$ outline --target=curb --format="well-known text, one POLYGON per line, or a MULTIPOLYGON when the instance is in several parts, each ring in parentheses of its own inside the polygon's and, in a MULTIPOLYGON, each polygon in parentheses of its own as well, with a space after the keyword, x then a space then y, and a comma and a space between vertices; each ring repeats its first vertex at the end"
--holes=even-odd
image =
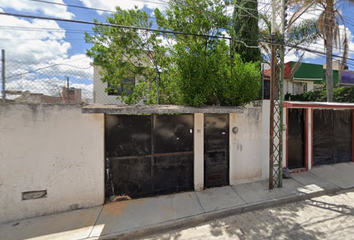
MULTIPOLYGON (((238 206, 201 214, 189 217, 173 220, 166 222, 147 226, 139 228, 132 229, 128 231, 120 232, 109 234, 98 237, 98 239, 106 240, 114 240, 118 239, 122 240, 129 239, 137 239, 150 236, 157 233, 157 232, 161 233, 183 228, 187 228, 194 227, 202 223, 214 220, 220 218, 224 218, 230 216, 263 209, 267 208, 274 207, 286 204, 305 200, 324 195, 334 194, 343 190, 339 187, 334 187, 326 189, 317 192, 300 194, 271 200, 238 206)), ((87 239, 97 239, 93 237, 87 239)))

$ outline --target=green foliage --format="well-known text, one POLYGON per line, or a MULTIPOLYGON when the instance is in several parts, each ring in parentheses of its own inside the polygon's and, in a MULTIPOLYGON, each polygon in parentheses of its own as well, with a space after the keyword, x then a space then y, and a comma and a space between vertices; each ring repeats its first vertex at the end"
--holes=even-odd
MULTIPOLYGON (((102 66, 102 82, 109 82, 113 89, 117 86, 122 86, 124 77, 134 76, 137 81, 136 85, 129 87, 123 97, 126 103, 135 103, 144 98, 146 104, 156 104, 156 99, 156 62, 159 70, 159 96, 160 104, 173 104, 197 106, 210 105, 221 105, 226 106, 243 105, 258 98, 260 87, 260 77, 259 62, 253 63, 244 63, 236 53, 232 61, 228 41, 212 37, 206 37, 176 34, 164 34, 152 33, 130 29, 96 26, 93 35, 86 34, 86 41, 94 44, 87 52, 88 56, 93 57, 95 65, 102 66), (129 89, 133 92, 128 95, 129 89)), ((220 36, 229 31, 231 19, 225 12, 228 3, 223 0, 185 0, 183 1, 169 1, 167 8, 162 13, 159 9, 155 9, 156 23, 159 29, 213 36, 220 36)), ((124 10, 117 8, 117 12, 107 19, 108 23, 150 28, 152 24, 146 13, 138 9, 124 10)))
POLYGON ((300 44, 305 43, 309 44, 314 42, 322 37, 322 35, 319 30, 318 23, 316 18, 312 18, 310 19, 306 19, 302 20, 299 22, 294 22, 287 30, 287 32, 288 42, 296 46, 300 44))
MULTIPOLYGON (((296 95, 287 94, 285 97, 285 100, 298 101, 322 102, 327 102, 326 91, 326 87, 322 88, 314 91, 296 95)), ((354 87, 341 87, 334 89, 334 102, 349 103, 354 103, 354 87)))
POLYGON ((180 88, 183 95, 183 102, 188 105, 194 106, 211 105, 234 106, 242 105, 255 100, 258 96, 260 88, 260 77, 259 62, 255 63, 243 63, 239 55, 235 55, 234 62, 230 62, 228 54, 229 49, 224 40, 214 44, 213 49, 207 52, 208 57, 201 56, 200 53, 203 52, 200 48, 186 50, 182 47, 177 50, 176 61, 176 69, 180 88))
POLYGON ((249 46, 258 46, 259 35, 258 16, 258 5, 257 1, 243 0, 235 0, 235 3, 233 15, 233 27, 232 36, 233 40, 232 45, 232 50, 234 54, 236 53, 240 55, 242 60, 246 62, 256 62, 261 60, 261 53, 259 48, 250 48, 245 45, 246 44, 249 46))
MULTIPOLYGON (((156 87, 156 82, 155 78, 156 74, 155 62, 164 63, 168 62, 167 49, 161 46, 162 39, 159 39, 157 34, 138 30, 96 25, 92 30, 96 33, 92 35, 85 33, 85 41, 94 45, 86 53, 88 56, 93 58, 93 62, 95 66, 101 66, 101 70, 102 82, 109 82, 110 87, 105 90, 115 92, 117 87, 125 89, 120 97, 127 103, 135 103, 147 96, 154 95, 156 87), (135 78, 135 86, 124 84, 124 78, 135 78), (132 90, 133 94, 129 94, 132 90)), ((111 16, 107 17, 106 21, 111 24, 148 28, 152 27, 153 22, 149 20, 149 15, 145 12, 138 9, 124 10, 117 6, 116 13, 111 16)), ((151 97, 150 102, 155 103, 152 99, 151 97)), ((164 99, 162 98, 162 104, 164 99)))

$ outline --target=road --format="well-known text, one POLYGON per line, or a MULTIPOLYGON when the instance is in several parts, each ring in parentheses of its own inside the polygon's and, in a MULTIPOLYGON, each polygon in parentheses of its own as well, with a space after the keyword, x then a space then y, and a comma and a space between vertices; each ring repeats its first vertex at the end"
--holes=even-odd
POLYGON ((147 240, 166 240, 195 239, 295 239, 354 239, 354 190, 342 192, 332 196, 324 196, 304 201, 247 213, 213 221, 199 226, 181 230, 177 230, 162 234, 158 234, 144 239, 147 240))

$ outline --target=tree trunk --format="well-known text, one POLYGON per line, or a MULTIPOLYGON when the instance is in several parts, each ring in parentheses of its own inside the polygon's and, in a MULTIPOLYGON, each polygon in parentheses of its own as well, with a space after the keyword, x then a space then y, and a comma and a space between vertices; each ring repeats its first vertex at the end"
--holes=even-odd
POLYGON ((327 0, 327 6, 325 9, 326 13, 325 14, 325 37, 326 59, 326 75, 325 73, 326 80, 326 84, 327 102, 333 102, 333 86, 334 88, 333 79, 333 67, 332 63, 333 47, 333 28, 334 12, 333 1, 329 0, 328 2, 327 0))

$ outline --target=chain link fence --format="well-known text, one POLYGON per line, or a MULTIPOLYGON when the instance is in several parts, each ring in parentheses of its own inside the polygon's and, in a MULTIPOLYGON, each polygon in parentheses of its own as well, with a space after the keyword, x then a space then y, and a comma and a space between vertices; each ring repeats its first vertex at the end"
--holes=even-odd
POLYGON ((44 62, 27 61, 19 59, 15 59, 6 54, 2 56, 0 69, 2 81, 0 81, 0 87, 2 94, 2 101, 9 102, 47 103, 48 104, 88 104, 93 103, 93 84, 94 80, 93 67, 89 59, 83 55, 79 57, 65 61, 48 63, 44 62))
MULTIPOLYGON (((86 56, 82 54, 68 59, 55 62, 37 62, 32 60, 16 59, 5 51, 4 57, 0 52, 1 63, 0 68, 0 90, 2 94, 1 98, 3 102, 21 102, 32 103, 55 104, 90 104, 94 103, 101 104, 120 104, 124 103, 119 99, 119 94, 114 94, 107 92, 108 84, 101 81, 100 71, 100 67, 92 65, 92 61, 86 56)), ((262 77, 262 88, 260 92, 259 100, 264 99, 269 99, 269 79, 266 77, 262 77)))

